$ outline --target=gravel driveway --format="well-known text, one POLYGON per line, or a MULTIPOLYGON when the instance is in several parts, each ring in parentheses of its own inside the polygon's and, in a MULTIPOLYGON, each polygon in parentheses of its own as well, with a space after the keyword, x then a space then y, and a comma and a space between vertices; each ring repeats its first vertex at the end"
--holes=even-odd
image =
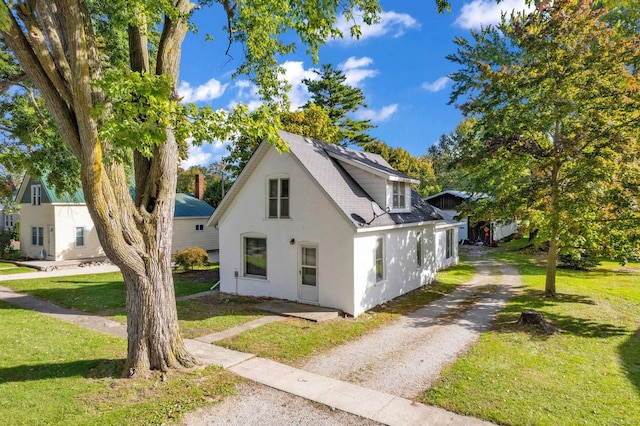
MULTIPOLYGON (((366 335, 360 339, 314 357, 301 367, 302 369, 406 398, 414 398, 434 383, 445 365, 452 362, 472 345, 483 330, 487 329, 496 312, 500 310, 520 283, 520 278, 515 268, 485 260, 478 259, 471 262, 479 271, 470 282, 443 298, 391 324, 366 335)), ((240 386, 237 395, 227 399, 220 405, 188 415, 183 424, 190 425, 369 425, 377 423, 349 414, 332 410, 319 404, 254 383, 240 386)))

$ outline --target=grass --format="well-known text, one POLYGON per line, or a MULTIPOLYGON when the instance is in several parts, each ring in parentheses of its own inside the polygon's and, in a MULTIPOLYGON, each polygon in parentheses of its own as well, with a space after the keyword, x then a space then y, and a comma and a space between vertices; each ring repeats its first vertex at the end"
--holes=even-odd
POLYGON ((473 277, 474 268, 468 265, 460 265, 438 273, 436 282, 428 286, 424 286, 384 304, 356 318, 340 319, 318 323, 312 323, 304 320, 294 319, 271 323, 216 343, 225 347, 254 354, 281 362, 294 365, 302 362, 312 355, 332 348, 358 338, 365 334, 425 305, 453 291, 459 284, 473 277))
POLYGON ((444 372, 439 382, 420 397, 420 401, 502 424, 519 425, 640 424, 640 264, 630 264, 624 268, 612 262, 603 262, 601 266, 591 272, 558 270, 557 279, 558 296, 552 299, 543 297, 545 274, 542 257, 500 249, 495 256, 518 264, 524 287, 521 293, 510 301, 497 318, 493 330, 482 335, 469 353, 444 372), (523 328, 515 325, 520 313, 526 309, 540 310, 549 322, 563 331, 559 334, 547 335, 532 327, 523 328))
MULTIPOLYGON (((52 302, 64 307, 95 313, 125 308, 125 296, 124 283, 120 272, 61 277, 51 277, 29 280, 2 281, 2 285, 52 302)), ((174 274, 174 284, 177 297, 200 292, 208 290, 213 283, 207 282, 194 282, 178 274, 174 274)))
POLYGON ((152 425, 178 421, 183 414, 198 407, 215 403, 231 393, 238 379, 223 370, 213 367, 200 370, 171 374, 165 382, 155 375, 145 380, 118 379, 126 352, 126 341, 80 328, 71 324, 0 302, 0 346, 2 350, 0 361, 0 417, 14 425, 95 425, 152 425))
POLYGON ((2 262, 0 262, 0 275, 6 275, 23 273, 28 272, 34 272, 35 270, 31 268, 25 267, 20 267, 12 263, 2 262))

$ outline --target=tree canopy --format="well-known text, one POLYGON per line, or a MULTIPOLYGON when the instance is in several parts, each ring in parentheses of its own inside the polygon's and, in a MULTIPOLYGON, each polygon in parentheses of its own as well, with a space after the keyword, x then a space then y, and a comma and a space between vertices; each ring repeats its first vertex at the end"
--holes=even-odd
POLYGON ((639 255, 640 238, 637 231, 640 220, 640 175, 638 129, 640 124, 639 79, 632 66, 640 53, 640 43, 637 36, 619 32, 619 27, 607 25, 602 18, 605 10, 592 7, 592 2, 580 0, 559 0, 544 4, 530 14, 517 14, 499 25, 472 32, 472 40, 457 38, 458 51, 448 58, 461 66, 452 76, 455 84, 452 99, 466 116, 473 118, 473 137, 463 140, 464 164, 472 173, 474 189, 493 196, 485 200, 484 208, 498 218, 518 217, 530 221, 539 232, 538 239, 549 243, 546 290, 549 295, 555 294, 555 274, 558 251, 580 256, 588 252, 620 257, 639 255))

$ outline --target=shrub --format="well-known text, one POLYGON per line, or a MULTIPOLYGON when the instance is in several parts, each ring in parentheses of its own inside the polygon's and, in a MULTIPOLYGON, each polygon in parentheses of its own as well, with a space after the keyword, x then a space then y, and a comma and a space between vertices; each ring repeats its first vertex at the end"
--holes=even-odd
POLYGON ((582 270, 589 270, 601 264, 599 260, 592 252, 585 250, 582 252, 561 252, 558 257, 559 267, 567 269, 582 270))
POLYGON ((176 265, 188 270, 190 270, 198 266, 204 266, 208 265, 209 261, 209 257, 206 251, 199 247, 192 247, 181 251, 175 254, 175 261, 176 265))

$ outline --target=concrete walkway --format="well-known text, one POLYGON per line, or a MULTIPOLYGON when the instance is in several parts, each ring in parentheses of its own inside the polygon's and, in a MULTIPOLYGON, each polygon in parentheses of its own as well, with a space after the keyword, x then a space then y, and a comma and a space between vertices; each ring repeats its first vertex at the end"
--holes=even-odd
MULTIPOLYGON (((385 424, 394 425, 490 425, 490 423, 477 419, 460 415, 438 408, 414 402, 408 399, 371 389, 319 374, 298 369, 248 354, 219 347, 208 343, 229 336, 217 333, 196 339, 185 339, 186 347, 206 364, 219 365, 241 376, 259 383, 347 412, 385 424)), ((0 299, 24 308, 29 309, 94 330, 126 339, 126 326, 106 318, 60 307, 52 303, 0 286, 0 299)), ((57 271, 31 273, 0 277, 0 279, 27 279, 26 275, 36 274, 32 277, 74 275, 84 273, 99 273, 100 266, 87 268, 76 268, 84 271, 61 270, 57 271)), ((238 332, 261 325, 258 320, 234 328, 234 332, 238 332)), ((275 319, 267 316, 263 323, 270 322, 275 319)))

